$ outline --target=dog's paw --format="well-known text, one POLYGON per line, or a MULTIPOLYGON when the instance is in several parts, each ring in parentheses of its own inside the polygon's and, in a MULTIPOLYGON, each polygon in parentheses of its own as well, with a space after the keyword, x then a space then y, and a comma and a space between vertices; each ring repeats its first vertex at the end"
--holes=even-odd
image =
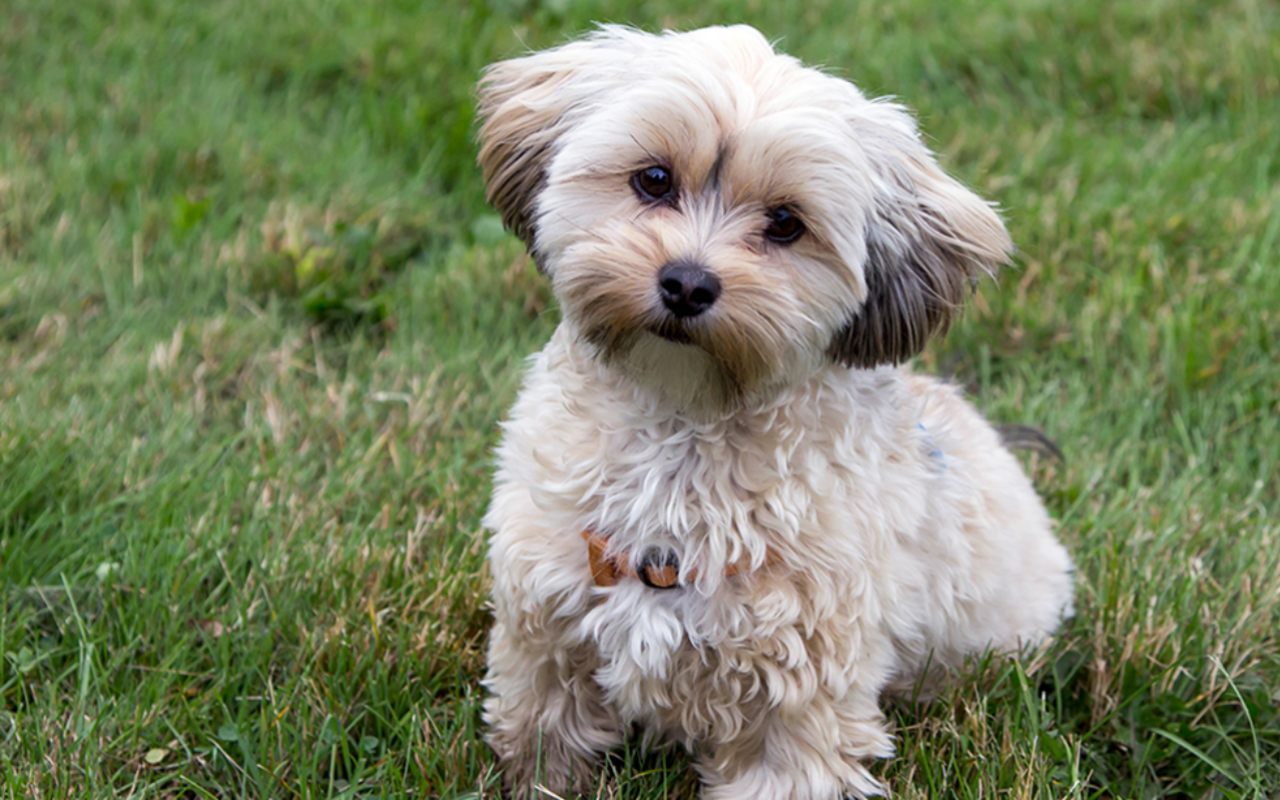
POLYGON ((864 800, 887 795, 886 787, 860 765, 847 765, 837 774, 826 769, 823 764, 816 762, 801 766, 791 765, 786 768, 777 768, 764 764, 755 764, 741 772, 732 780, 720 783, 710 780, 702 794, 702 800, 741 800, 745 798, 787 798, 791 800, 864 800))
POLYGON ((872 776, 864 767, 859 766, 853 771, 854 774, 845 778, 845 790, 841 800, 864 800, 875 797, 884 797, 888 795, 887 788, 883 783, 872 776))
POLYGON ((498 756, 503 778, 504 796, 510 800, 540 800, 547 797, 573 798, 590 793, 595 783, 596 763, 594 759, 568 745, 567 740, 549 735, 540 736, 505 736, 491 734, 487 739, 498 756))
POLYGON ((594 764, 584 760, 576 760, 570 763, 552 764, 503 764, 504 797, 510 800, 540 800, 557 797, 567 799, 590 796, 595 784, 594 764))

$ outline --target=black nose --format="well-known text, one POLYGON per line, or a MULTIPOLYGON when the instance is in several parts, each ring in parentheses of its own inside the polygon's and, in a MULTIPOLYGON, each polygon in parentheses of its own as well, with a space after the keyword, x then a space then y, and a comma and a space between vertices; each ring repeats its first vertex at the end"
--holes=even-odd
POLYGON ((719 280, 713 273, 703 267, 685 262, 674 262, 663 267, 658 274, 658 285, 664 305, 678 318, 687 318, 699 315, 712 306, 720 295, 721 287, 719 280))

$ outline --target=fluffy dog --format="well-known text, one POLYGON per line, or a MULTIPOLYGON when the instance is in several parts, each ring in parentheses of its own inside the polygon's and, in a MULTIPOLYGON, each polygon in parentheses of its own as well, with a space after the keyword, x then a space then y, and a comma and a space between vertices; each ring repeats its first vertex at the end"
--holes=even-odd
POLYGON ((940 169, 904 109, 779 53, 753 28, 737 26, 655 35, 612 26, 564 46, 491 65, 479 85, 480 155, 488 196, 549 278, 564 316, 550 343, 533 359, 499 449, 496 484, 488 516, 495 619, 489 650, 485 718, 512 795, 527 798, 539 782, 558 792, 589 789, 595 760, 638 726, 649 740, 682 743, 695 755, 706 798, 826 800, 881 792, 866 762, 892 754, 879 697, 991 647, 1009 652, 1048 636, 1071 609, 1071 563, 1028 479, 990 426, 953 388, 899 367, 947 325, 976 278, 1005 262, 1012 243, 994 209, 940 169))

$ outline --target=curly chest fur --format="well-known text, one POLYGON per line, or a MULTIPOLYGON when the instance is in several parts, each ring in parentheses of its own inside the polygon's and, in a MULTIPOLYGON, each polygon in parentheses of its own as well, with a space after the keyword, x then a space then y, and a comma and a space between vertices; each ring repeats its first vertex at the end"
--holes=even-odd
POLYGON ((893 375, 837 373, 798 387, 767 408, 717 423, 699 423, 655 412, 614 386, 603 386, 565 367, 554 347, 539 360, 506 433, 491 517, 498 608, 529 616, 562 647, 591 652, 593 678, 620 716, 685 741, 734 735, 754 717, 753 708, 801 705, 817 693, 840 697, 868 668, 859 653, 880 652, 882 609, 889 594, 881 577, 891 573, 900 532, 919 530, 926 503, 919 478, 928 467, 923 443, 911 440, 915 424, 908 402, 895 402, 897 385, 893 375), (611 550, 638 558, 654 547, 677 555, 682 573, 678 589, 653 589, 632 577, 604 590, 593 587, 579 531, 609 538, 611 550), (572 402, 577 395, 594 397, 590 405, 572 402))
POLYGON ((579 628, 601 661, 595 677, 619 712, 688 740, 736 734, 752 719, 751 708, 802 702, 819 690, 840 695, 850 680, 858 646, 869 635, 857 629, 873 622, 874 568, 882 554, 872 553, 873 531, 886 525, 882 512, 865 513, 867 498, 892 496, 892 470, 859 469, 870 457, 844 425, 821 427, 804 420, 798 429, 793 408, 729 426, 696 427, 667 422, 597 433, 596 448, 603 458, 578 462, 569 484, 587 488, 575 501, 582 525, 609 537, 615 549, 638 555, 654 548, 675 553, 682 568, 681 586, 668 590, 650 589, 634 579, 597 593, 579 628), (745 568, 726 575, 729 564, 745 568), (844 452, 844 461, 834 461, 831 454, 844 452))
POLYGON ((803 702, 823 685, 847 684, 844 677, 827 669, 828 657, 847 664, 853 657, 843 637, 826 638, 814 625, 805 623, 807 601, 795 587, 780 583, 765 588, 758 583, 750 589, 725 585, 711 598, 690 589, 662 592, 630 586, 614 589, 585 615, 583 622, 600 662, 593 677, 622 717, 685 742, 740 735, 742 727, 764 708, 803 702))

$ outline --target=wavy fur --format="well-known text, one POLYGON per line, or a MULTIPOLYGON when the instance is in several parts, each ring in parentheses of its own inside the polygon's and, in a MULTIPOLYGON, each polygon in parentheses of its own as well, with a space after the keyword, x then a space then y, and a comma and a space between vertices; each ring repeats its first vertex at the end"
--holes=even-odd
POLYGON ((481 85, 481 158, 492 199, 548 272, 565 317, 551 341, 533 360, 503 436, 488 526, 495 618, 490 644, 485 717, 512 796, 526 799, 537 781, 559 792, 589 789, 595 760, 638 725, 651 741, 681 743, 695 755, 708 799, 754 797, 826 800, 881 792, 867 762, 893 751, 879 703, 882 694, 990 648, 1011 652, 1044 639, 1071 610, 1071 563, 1029 481, 993 429, 953 388, 900 367, 958 309, 973 275, 996 269, 1011 247, 993 209, 940 170, 900 106, 864 98, 852 85, 778 54, 757 31, 740 26, 656 35, 609 27, 580 42, 492 66, 481 85), (660 592, 631 579, 598 589, 591 578, 582 530, 607 536, 616 553, 662 547, 678 553, 683 586, 660 592), (657 270, 673 260, 694 261, 717 273, 724 292, 708 313, 682 322, 666 316, 655 287, 657 270), (671 170, 678 190, 673 203, 657 207, 638 201, 628 176, 656 162, 671 170), (809 230, 788 248, 765 240, 766 210, 782 203, 797 210, 809 230), (744 562, 754 569, 726 578, 726 566, 744 562))

